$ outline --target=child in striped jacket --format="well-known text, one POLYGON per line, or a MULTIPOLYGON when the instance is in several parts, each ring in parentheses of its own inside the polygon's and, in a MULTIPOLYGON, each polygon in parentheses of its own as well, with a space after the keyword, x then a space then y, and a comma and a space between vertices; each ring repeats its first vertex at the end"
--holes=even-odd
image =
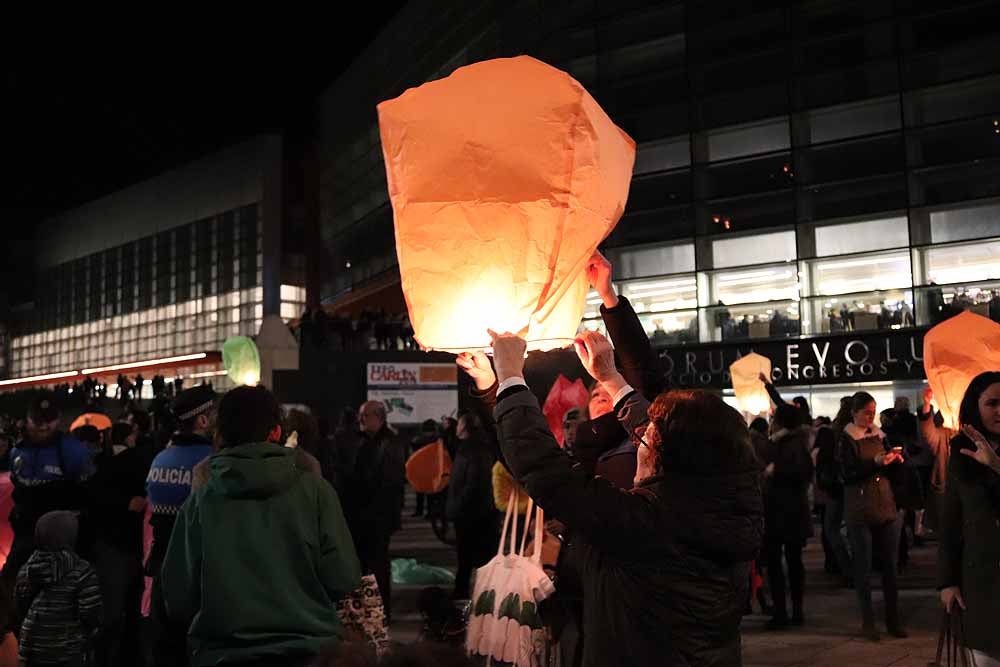
POLYGON ((53 511, 42 516, 37 522, 35 536, 36 550, 17 575, 16 596, 18 610, 23 619, 20 636, 19 657, 21 664, 31 667, 38 665, 62 665, 76 667, 84 664, 89 647, 101 625, 102 603, 98 577, 93 567, 74 552, 79 525, 76 514, 66 511, 53 511))

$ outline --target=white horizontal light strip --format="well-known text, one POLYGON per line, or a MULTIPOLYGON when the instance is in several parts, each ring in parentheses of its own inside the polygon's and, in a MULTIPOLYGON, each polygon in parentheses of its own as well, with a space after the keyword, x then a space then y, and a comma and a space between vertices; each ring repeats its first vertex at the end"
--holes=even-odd
POLYGON ((65 372, 53 373, 48 374, 4 380, 0 380, 0 386, 4 386, 31 382, 65 378, 77 376, 79 373, 76 371, 69 371, 65 372))
POLYGON ((80 372, 85 375, 114 371, 132 369, 185 361, 190 361, 207 358, 207 353, 198 353, 129 363, 112 365, 104 367, 84 369, 80 372))
POLYGON ((201 372, 187 375, 186 378, 198 378, 213 377, 218 376, 227 375, 228 371, 224 370, 219 371, 201 372))

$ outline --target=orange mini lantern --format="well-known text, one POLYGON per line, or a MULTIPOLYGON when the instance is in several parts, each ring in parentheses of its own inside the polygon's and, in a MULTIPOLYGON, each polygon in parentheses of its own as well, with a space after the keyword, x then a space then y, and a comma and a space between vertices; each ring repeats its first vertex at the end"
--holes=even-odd
POLYGON ((452 461, 443 443, 440 439, 434 443, 421 447, 407 460, 405 467, 407 479, 417 493, 435 494, 444 490, 448 484, 452 461))
POLYGON ((923 351, 925 372, 934 394, 934 399, 944 418, 945 427, 957 429, 961 401, 972 379, 983 372, 1000 370, 1000 325, 985 317, 966 311, 935 326, 925 335, 923 351))
POLYGON ((566 345, 575 335, 582 316, 587 285, 583 272, 588 258, 620 219, 628 196, 636 144, 616 126, 581 85, 565 73, 527 56, 486 61, 457 69, 450 77, 424 84, 378 106, 381 139, 395 221, 395 233, 401 280, 416 341, 425 349, 459 351, 485 348, 490 344, 486 328, 525 334, 531 349, 550 349, 566 345))
POLYGON ((764 385, 759 378, 760 373, 770 378, 772 366, 770 359, 759 354, 751 352, 730 365, 730 372, 735 395, 742 411, 752 415, 760 415, 770 411, 770 398, 764 385))

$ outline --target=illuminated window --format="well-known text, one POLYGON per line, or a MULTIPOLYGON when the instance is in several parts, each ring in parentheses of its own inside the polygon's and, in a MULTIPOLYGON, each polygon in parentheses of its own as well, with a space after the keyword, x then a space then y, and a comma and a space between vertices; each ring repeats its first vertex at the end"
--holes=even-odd
POLYGON ((787 261, 796 259, 796 249, 795 232, 790 230, 738 237, 718 239, 711 241, 712 255, 712 267, 717 268, 750 265, 771 262, 787 261))
POLYGON ((752 303, 779 300, 790 300, 799 298, 799 289, 796 266, 792 264, 783 264, 709 273, 711 305, 721 304, 752 303))
POLYGON ((686 276, 638 281, 632 281, 621 285, 621 293, 628 298, 637 313, 667 311, 697 308, 697 284, 695 276, 691 274, 686 276))
POLYGON ((828 295, 849 294, 908 287, 912 286, 911 268, 909 252, 904 250, 894 252, 807 262, 811 295, 828 295))
POLYGON ((919 277, 921 284, 935 283, 939 285, 995 279, 1000 278, 1000 239, 996 241, 925 248, 915 251, 918 263, 922 266, 922 273, 919 277))

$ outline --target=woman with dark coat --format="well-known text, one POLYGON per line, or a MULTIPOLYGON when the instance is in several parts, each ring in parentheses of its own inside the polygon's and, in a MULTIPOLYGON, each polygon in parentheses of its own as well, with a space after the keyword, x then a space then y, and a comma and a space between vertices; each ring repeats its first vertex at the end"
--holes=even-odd
POLYGON ((896 637, 907 637, 899 617, 897 580, 898 544, 902 522, 890 479, 903 462, 903 454, 887 447, 883 433, 874 423, 876 404, 874 398, 866 392, 858 392, 851 397, 851 421, 844 426, 839 443, 839 453, 842 458, 844 477, 845 516, 854 559, 855 586, 863 619, 862 635, 873 641, 879 641, 879 633, 875 626, 871 589, 869 578, 872 571, 873 548, 880 554, 887 632, 896 637))
POLYGON ((813 534, 808 501, 808 488, 812 479, 814 467, 808 448, 810 436, 809 430, 801 426, 801 414, 798 407, 785 403, 777 405, 772 428, 770 457, 764 470, 765 536, 769 581, 774 601, 774 615, 767 625, 769 630, 782 629, 790 623, 801 626, 804 622, 803 605, 805 574, 802 558, 802 551, 808 538, 813 534), (788 578, 793 610, 791 619, 787 616, 785 577, 782 565, 782 555, 788 567, 788 578))
POLYGON ((996 453, 1000 443, 1000 372, 988 372, 977 376, 970 384, 960 405, 959 419, 963 432, 952 440, 941 521, 938 560, 938 584, 943 605, 950 613, 956 605, 964 611, 965 644, 976 652, 976 664, 987 667, 1000 665, 1000 635, 996 628, 996 620, 1000 614, 1000 579, 996 565, 1000 560, 1000 456, 996 453))
POLYGON ((446 517, 454 523, 456 532, 458 565, 456 573, 454 599, 468 599, 470 592, 470 579, 474 569, 487 563, 496 553, 499 537, 496 511, 493 504, 492 481, 492 468, 494 464, 494 449, 485 434, 479 419, 472 412, 459 417, 456 432, 458 441, 456 454, 451 470, 447 492, 446 517))
POLYGON ((525 341, 512 335, 493 336, 494 360, 501 387, 496 412, 501 448, 513 473, 550 517, 563 521, 573 532, 582 556, 584 667, 635 665, 742 665, 740 624, 747 593, 750 563, 760 546, 764 526, 758 466, 742 416, 716 396, 698 391, 674 391, 661 394, 652 405, 629 386, 614 366, 614 352, 604 336, 586 331, 578 341, 577 350, 588 371, 616 400, 616 411, 627 433, 635 434, 639 445, 635 488, 628 491, 614 488, 607 480, 586 474, 557 444, 534 397, 523 382, 525 341))

